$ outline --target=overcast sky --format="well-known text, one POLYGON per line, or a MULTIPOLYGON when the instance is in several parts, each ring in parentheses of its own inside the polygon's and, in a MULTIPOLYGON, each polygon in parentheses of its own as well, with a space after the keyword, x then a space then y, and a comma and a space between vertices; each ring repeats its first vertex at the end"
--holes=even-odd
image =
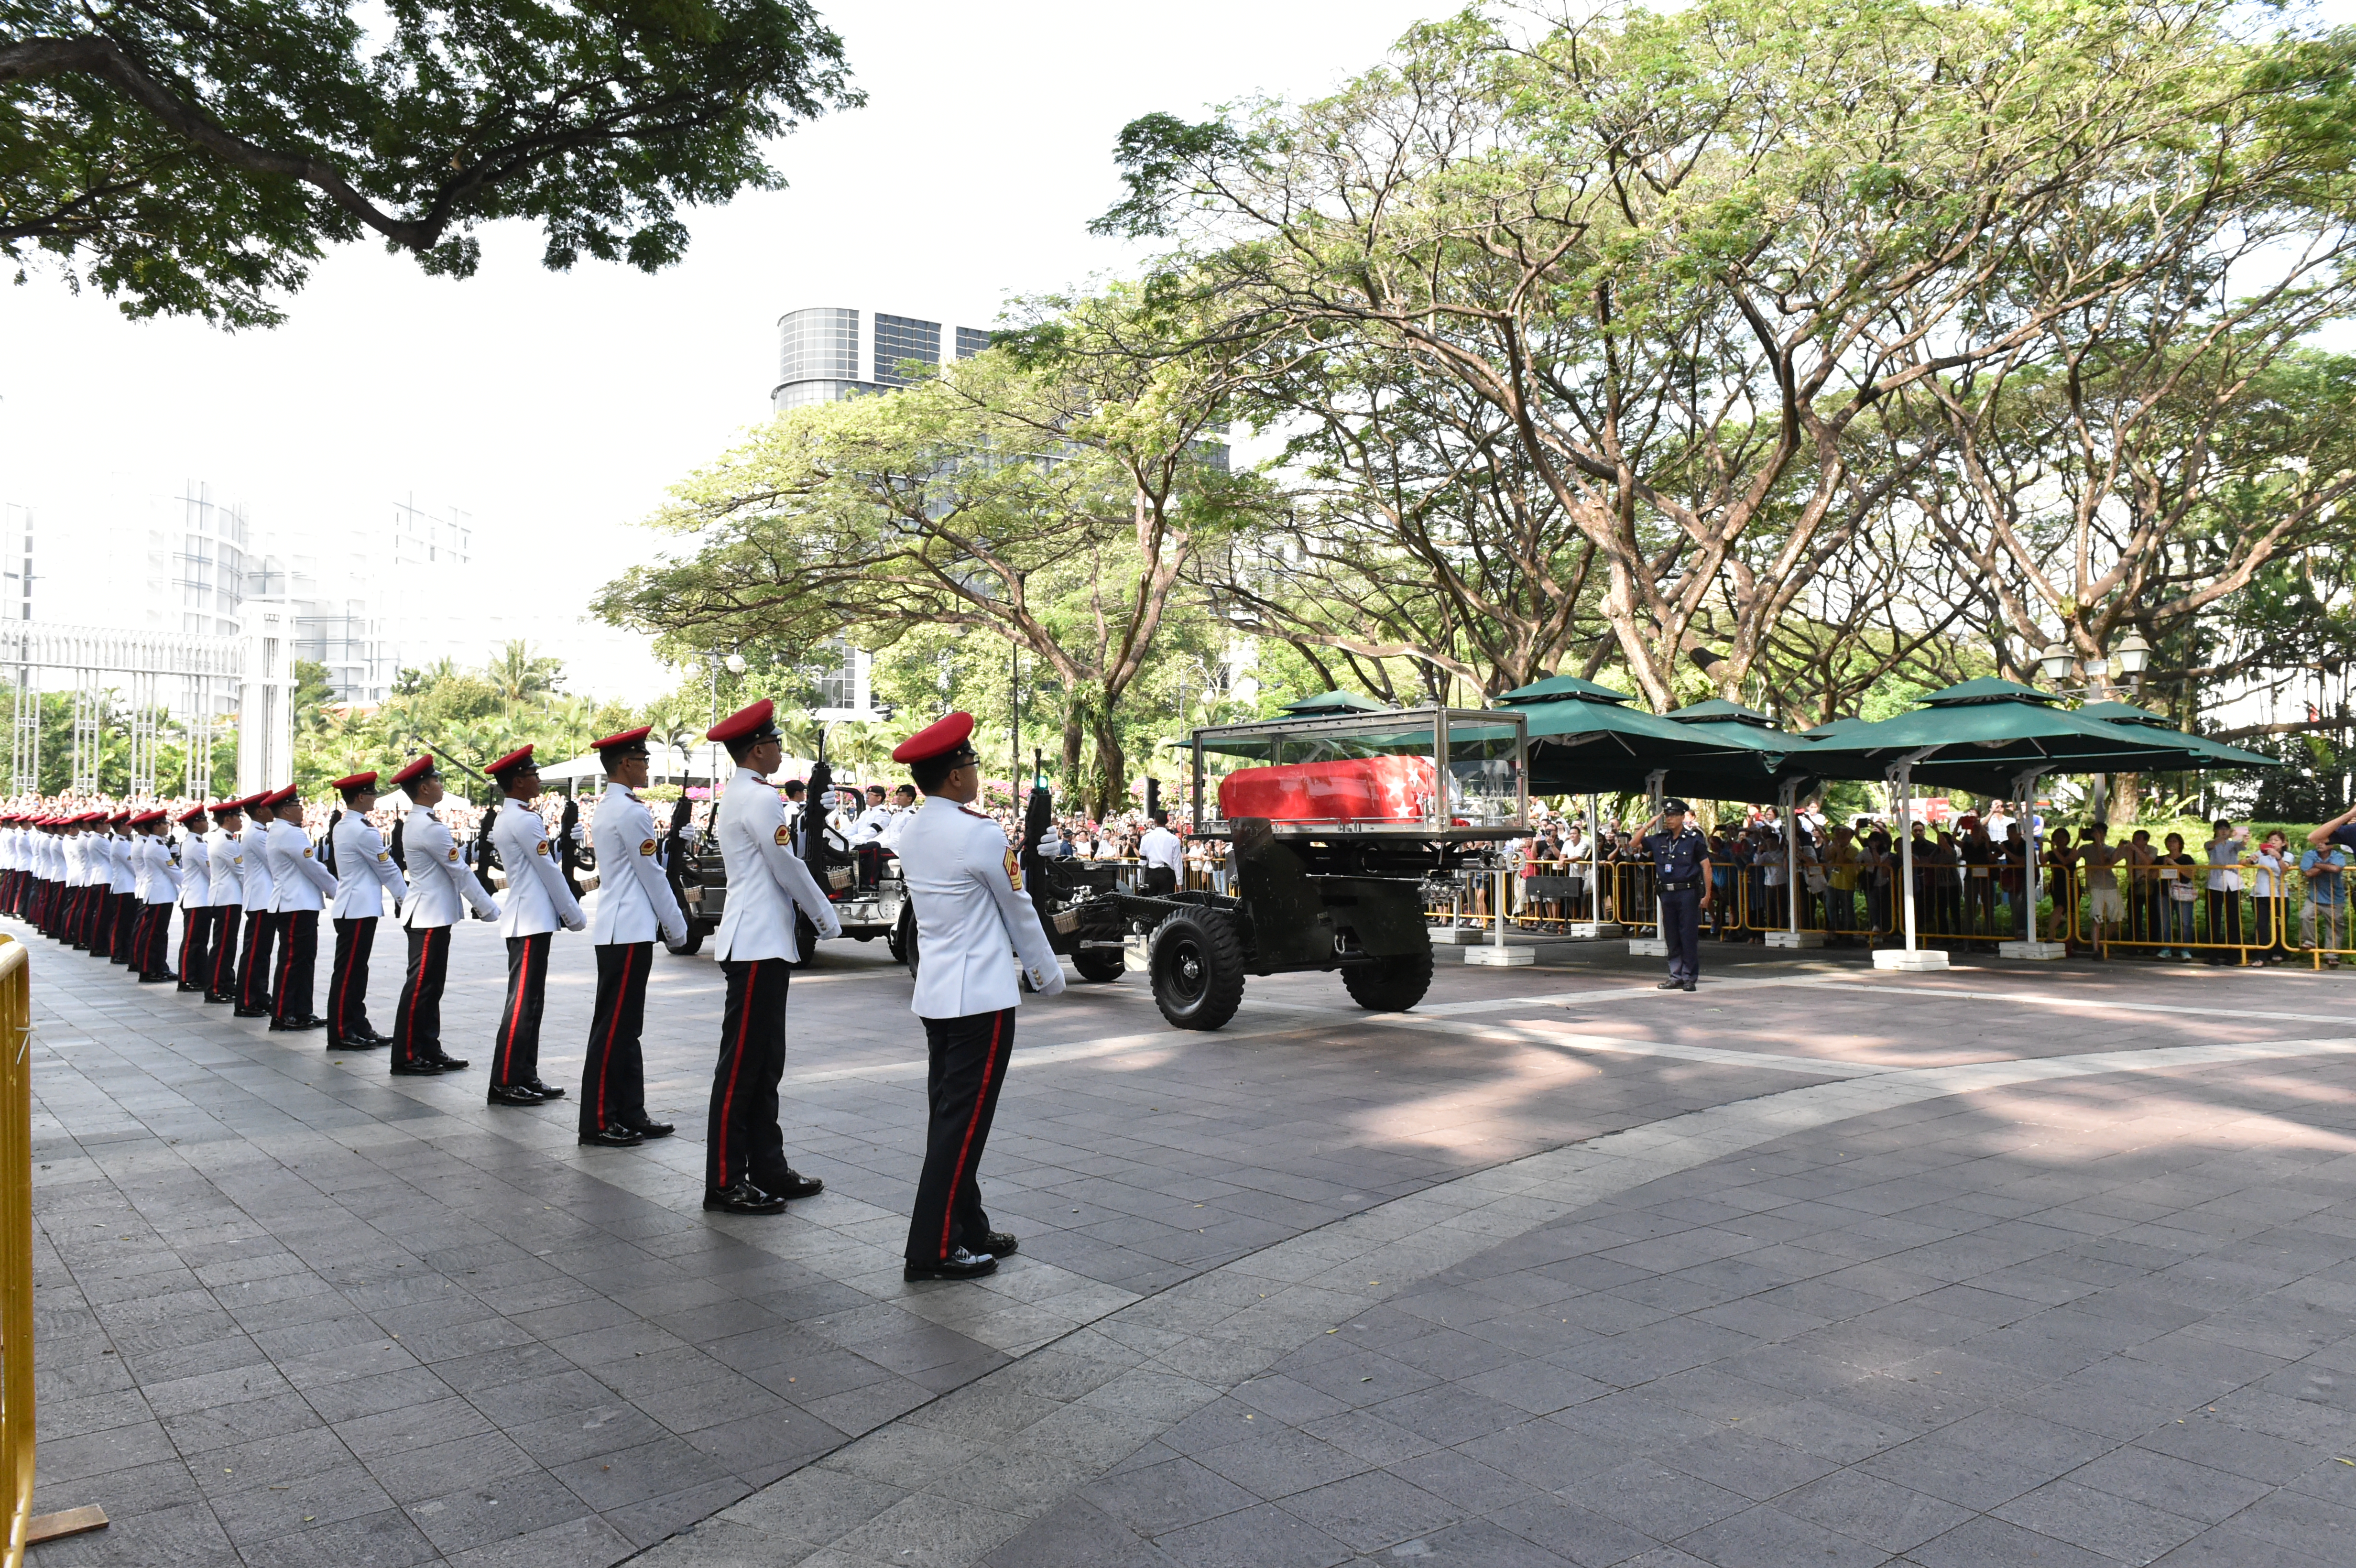
POLYGON ((675 481, 768 411, 777 315, 803 304, 843 304, 988 325, 1007 294, 1056 288, 1123 265, 1122 250, 1084 229, 1119 194, 1109 150, 1121 124, 1151 110, 1187 113, 1255 91, 1312 97, 1367 66, 1416 18, 1452 8, 1440 0, 1204 0, 1180 7, 1011 0, 989 6, 929 0, 820 0, 870 103, 790 137, 777 151, 792 187, 690 216, 695 241, 685 262, 655 277, 590 261, 562 275, 539 266, 537 233, 516 225, 486 231, 483 270, 466 283, 434 279, 371 245, 333 252, 275 330, 229 336, 191 322, 130 323, 94 293, 74 299, 52 278, 0 292, 0 498, 37 508, 42 619, 138 623, 147 531, 187 482, 209 481, 217 499, 243 498, 262 526, 330 533, 378 522, 402 496, 473 514, 490 613, 571 658, 579 688, 643 698, 670 683, 633 642, 576 623, 589 591, 649 549, 655 537, 633 526, 675 481))

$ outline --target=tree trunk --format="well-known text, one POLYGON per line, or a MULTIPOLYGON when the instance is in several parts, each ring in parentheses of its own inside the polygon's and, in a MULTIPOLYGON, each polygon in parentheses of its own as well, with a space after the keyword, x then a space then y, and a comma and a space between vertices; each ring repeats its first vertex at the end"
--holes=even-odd
POLYGON ((2111 775, 2112 788, 2107 819, 2115 829, 2132 830, 2138 818, 2142 791, 2140 774, 2133 773, 2120 773, 2111 775))
POLYGON ((1100 822, 1126 806, 1126 762, 1111 714, 1103 712, 1092 716, 1091 723, 1096 747, 1097 798, 1093 816, 1100 822))
POLYGON ((1059 775, 1059 807, 1069 809, 1068 804, 1080 798, 1082 755, 1085 727, 1083 715, 1077 702, 1066 704, 1061 739, 1061 772, 1059 775))

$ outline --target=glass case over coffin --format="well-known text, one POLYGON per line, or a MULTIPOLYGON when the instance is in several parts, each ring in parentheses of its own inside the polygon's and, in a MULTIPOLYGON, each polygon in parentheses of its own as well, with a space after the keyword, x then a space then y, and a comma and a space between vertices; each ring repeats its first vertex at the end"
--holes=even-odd
POLYGON ((1434 708, 1326 717, 1292 718, 1195 731, 1192 746, 1195 833, 1221 837, 1237 819, 1264 818, 1278 835, 1321 837, 1345 835, 1466 839, 1509 837, 1526 831, 1527 817, 1526 719, 1514 711, 1434 708))

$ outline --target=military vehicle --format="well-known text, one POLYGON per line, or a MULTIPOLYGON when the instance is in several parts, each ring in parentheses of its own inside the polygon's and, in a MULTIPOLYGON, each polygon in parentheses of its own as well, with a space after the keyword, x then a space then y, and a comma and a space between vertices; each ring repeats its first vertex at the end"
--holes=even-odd
MULTIPOLYGON (((845 842, 840 830, 829 826, 819 834, 798 833, 798 851, 833 906, 845 937, 864 943, 884 936, 894 957, 905 960, 902 928, 914 931, 896 861, 878 849, 863 857, 845 842)), ((704 830, 689 844, 693 803, 682 798, 674 807, 664 846, 665 872, 686 916, 687 933, 682 941, 664 944, 673 953, 685 957, 698 953, 707 936, 717 930, 725 911, 727 882, 724 862, 711 827, 717 810, 708 812, 704 830)), ((805 965, 817 948, 817 931, 807 914, 797 912, 797 944, 805 965)), ((813 770, 807 798, 822 802, 830 790, 830 770, 823 761, 813 770)))
MULTIPOLYGON (((1433 974, 1426 881, 1453 874, 1486 842, 1523 835, 1527 823, 1526 718, 1516 712, 1438 708, 1298 716, 1196 731, 1191 740, 1194 837, 1225 844, 1223 891, 1146 888, 1136 869, 1038 853, 1047 816, 1044 792, 1033 792, 1019 862, 1051 942, 1087 981, 1118 980, 1132 954, 1141 954, 1157 1005, 1167 1021, 1183 1029, 1218 1029, 1235 1015, 1248 976, 1337 970, 1349 997, 1370 1011, 1408 1010, 1424 997, 1433 974)), ((903 912, 905 955, 914 968, 913 912, 903 912)))

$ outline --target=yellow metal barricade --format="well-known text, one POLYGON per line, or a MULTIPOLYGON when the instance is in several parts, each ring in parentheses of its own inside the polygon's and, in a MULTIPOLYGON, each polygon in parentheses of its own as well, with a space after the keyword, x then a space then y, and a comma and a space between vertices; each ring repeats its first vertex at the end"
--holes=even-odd
POLYGON ((35 1479, 34 1314, 30 1123, 30 1014, 28 951, 20 942, 0 934, 0 1477, 5 1477, 7 1534, 0 1565, 20 1568, 27 1543, 104 1526, 103 1511, 90 1506, 35 1519, 30 1512, 35 1479))

